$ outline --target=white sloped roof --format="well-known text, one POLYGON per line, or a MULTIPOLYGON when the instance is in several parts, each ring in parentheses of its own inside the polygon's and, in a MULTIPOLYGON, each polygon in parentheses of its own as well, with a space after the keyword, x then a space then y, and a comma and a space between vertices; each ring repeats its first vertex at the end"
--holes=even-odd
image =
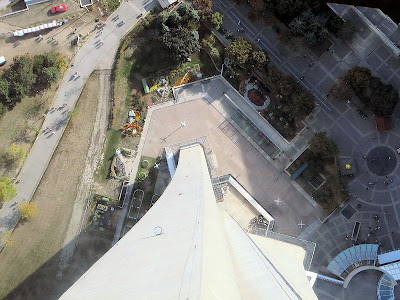
POLYGON ((176 2, 178 1, 176 0, 158 0, 159 3, 163 9, 167 8, 167 7, 176 2))

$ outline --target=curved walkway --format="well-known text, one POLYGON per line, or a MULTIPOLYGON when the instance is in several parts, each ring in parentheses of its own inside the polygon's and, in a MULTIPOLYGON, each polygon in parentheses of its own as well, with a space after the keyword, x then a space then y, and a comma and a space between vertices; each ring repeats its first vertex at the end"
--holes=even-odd
POLYGON ((127 23, 120 27, 115 26, 118 22, 113 22, 109 21, 105 27, 102 34, 98 36, 95 35, 85 43, 74 58, 74 66, 68 70, 58 91, 54 103, 55 111, 48 114, 42 128, 50 127, 53 134, 45 134, 41 132, 32 148, 31 152, 24 165, 19 177, 21 181, 17 186, 17 195, 13 202, 6 202, 0 211, 0 233, 11 230, 15 227, 19 219, 19 214, 16 208, 16 203, 28 202, 32 197, 60 140, 68 122, 68 115, 64 109, 58 110, 56 109, 66 103, 69 110, 73 109, 85 84, 86 80, 98 64, 104 58, 108 57, 113 58, 115 52, 119 46, 119 42, 130 29, 138 21, 137 16, 140 12, 145 13, 150 10, 154 5, 154 1, 144 1, 133 0, 123 3, 118 11, 120 17, 119 20, 123 20, 127 23), (74 75, 76 71, 81 76, 74 81, 74 75))

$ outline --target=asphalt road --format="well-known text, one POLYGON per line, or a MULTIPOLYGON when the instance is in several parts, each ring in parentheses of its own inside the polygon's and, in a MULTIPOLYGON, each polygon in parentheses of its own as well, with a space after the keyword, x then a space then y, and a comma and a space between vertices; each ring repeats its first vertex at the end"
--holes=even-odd
POLYGON ((15 227, 19 219, 19 213, 15 205, 30 200, 45 171, 55 149, 66 127, 68 119, 68 111, 72 110, 76 103, 87 79, 92 72, 96 67, 104 69, 102 65, 98 66, 99 62, 107 64, 110 69, 112 59, 106 59, 115 53, 120 41, 123 37, 131 28, 138 21, 137 16, 141 13, 145 14, 154 7, 155 2, 151 1, 129 0, 124 2, 118 10, 109 19, 101 34, 95 34, 85 43, 76 55, 73 61, 75 65, 69 69, 65 76, 60 88, 57 93, 54 103, 55 110, 47 115, 41 131, 23 167, 19 177, 20 182, 17 186, 17 195, 13 201, 5 203, 0 211, 0 233, 11 230, 15 227), (113 23, 112 18, 118 14, 119 19, 113 23), (122 20, 126 22, 121 26, 116 26, 122 20), (67 107, 61 108, 65 103, 67 107), (45 128, 51 129, 43 132, 45 128), (74 76, 75 72, 79 75, 74 76))

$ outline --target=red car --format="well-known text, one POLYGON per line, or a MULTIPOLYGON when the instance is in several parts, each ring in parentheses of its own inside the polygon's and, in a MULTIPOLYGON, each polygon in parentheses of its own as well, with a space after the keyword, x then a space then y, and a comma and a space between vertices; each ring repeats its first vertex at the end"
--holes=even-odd
POLYGON ((65 5, 61 5, 53 7, 52 6, 51 11, 52 13, 63 12, 67 10, 67 6, 65 5))

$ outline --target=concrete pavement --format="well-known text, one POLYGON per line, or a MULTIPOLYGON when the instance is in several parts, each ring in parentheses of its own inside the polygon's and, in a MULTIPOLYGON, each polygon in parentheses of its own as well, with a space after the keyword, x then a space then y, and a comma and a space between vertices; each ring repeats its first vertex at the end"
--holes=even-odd
POLYGON ((155 5, 153 1, 146 1, 144 2, 131 0, 123 3, 118 11, 120 17, 117 22, 111 22, 111 16, 101 35, 95 35, 86 42, 80 49, 73 61, 75 65, 68 70, 60 87, 57 93, 54 103, 55 111, 48 114, 42 128, 52 128, 47 135, 42 130, 35 142, 23 168, 19 176, 20 182, 17 186, 17 195, 13 201, 5 203, 0 211, 0 232, 13 230, 19 219, 19 215, 18 211, 15 207, 14 202, 20 203, 30 201, 43 175, 55 149, 62 136, 68 122, 68 115, 67 108, 70 112, 74 108, 75 104, 78 99, 86 80, 101 60, 107 55, 115 53, 121 39, 130 29, 138 21, 137 17, 139 13, 145 14, 155 5), (117 28, 117 23, 123 20, 127 23, 117 28), (68 105, 64 109, 58 109, 64 104, 68 105), (73 76, 76 72, 80 77, 73 76))
MULTIPOLYGON (((331 275, 326 268, 331 259, 341 251, 353 245, 345 236, 350 235, 355 221, 361 222, 361 229, 358 243, 376 243, 381 245, 379 252, 391 251, 400 248, 400 199, 399 195, 400 179, 399 159, 397 159, 387 175, 379 177, 369 165, 369 155, 381 147, 386 148, 394 153, 399 144, 400 130, 397 116, 392 116, 393 128, 390 132, 377 132, 373 116, 369 112, 367 119, 362 119, 357 110, 363 109, 358 99, 352 99, 350 103, 342 103, 328 96, 330 86, 349 69, 356 65, 368 67, 374 76, 380 77, 382 81, 400 89, 400 60, 393 51, 384 44, 380 38, 359 16, 353 14, 350 9, 343 14, 355 23, 357 31, 352 41, 346 42, 332 38, 334 43, 329 50, 318 57, 307 48, 302 49, 303 53, 295 53, 285 45, 281 43, 275 30, 259 22, 251 23, 247 18, 248 5, 239 6, 232 1, 217 0, 213 3, 224 16, 223 27, 237 35, 243 35, 252 42, 270 53, 271 62, 285 72, 299 78, 304 75, 304 80, 298 80, 314 94, 320 107, 315 112, 312 119, 307 121, 307 125, 314 131, 325 131, 338 143, 339 155, 354 158, 358 172, 349 182, 349 190, 352 196, 349 202, 343 207, 344 211, 335 213, 323 224, 314 223, 305 228, 300 237, 317 243, 311 270, 331 275), (242 33, 236 32, 238 19, 246 30, 242 33), (355 213, 347 216, 345 211, 351 211, 355 213), (375 221, 374 216, 379 216, 380 222, 375 221)), ((336 287, 331 290, 316 287, 316 291, 327 299, 336 299, 335 295, 342 291, 342 287, 336 287)), ((282 28, 279 22, 275 28, 282 28)))

